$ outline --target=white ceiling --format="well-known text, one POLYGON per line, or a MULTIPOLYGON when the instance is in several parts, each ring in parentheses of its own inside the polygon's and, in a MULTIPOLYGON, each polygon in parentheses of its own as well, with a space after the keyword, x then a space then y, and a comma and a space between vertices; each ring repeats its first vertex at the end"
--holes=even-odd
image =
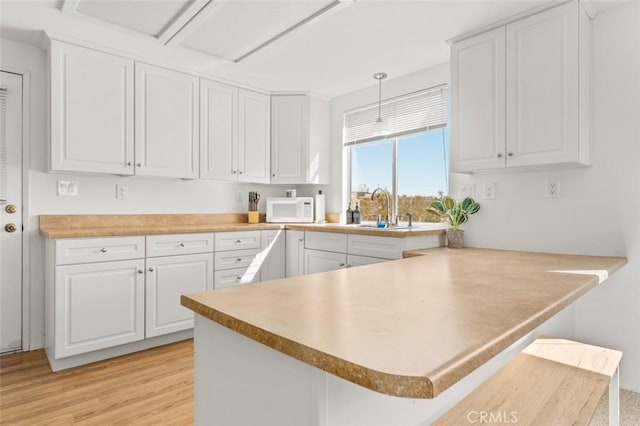
MULTIPOLYGON (((42 29, 159 62, 179 62, 183 67, 231 81, 271 91, 304 90, 332 97, 376 84, 372 74, 381 71, 387 72, 390 79, 448 61, 449 49, 445 40, 549 2, 549 0, 358 0, 352 4, 342 4, 239 62, 232 61, 292 25, 332 2, 327 0, 67 0, 0 0, 0 36, 32 44, 40 44, 42 29), (187 26, 165 45, 167 38, 158 40, 164 32, 172 34, 188 22, 187 26), (184 15, 180 21, 180 15, 186 11, 199 16, 184 15), (65 13, 60 12, 65 4, 65 13)), ((614 0, 597 4, 612 4, 614 0)))

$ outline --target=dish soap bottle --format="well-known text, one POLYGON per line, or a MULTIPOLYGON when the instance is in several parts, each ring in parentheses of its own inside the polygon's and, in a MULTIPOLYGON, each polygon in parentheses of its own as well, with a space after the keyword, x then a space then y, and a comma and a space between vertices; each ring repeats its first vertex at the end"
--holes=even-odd
POLYGON ((359 208, 359 204, 360 203, 356 202, 356 206, 354 211, 353 212, 353 223, 356 224, 360 224, 361 222, 361 213, 359 208))
POLYGON ((353 222, 353 212, 351 208, 351 202, 349 202, 348 207, 346 211, 346 224, 352 224, 353 222))

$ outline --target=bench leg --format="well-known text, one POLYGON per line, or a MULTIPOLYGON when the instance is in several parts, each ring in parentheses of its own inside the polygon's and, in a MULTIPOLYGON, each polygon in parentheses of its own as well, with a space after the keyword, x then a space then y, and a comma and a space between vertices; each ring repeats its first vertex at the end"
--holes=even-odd
POLYGON ((619 426, 620 422, 619 389, 619 369, 616 369, 616 371, 612 377, 609 386, 609 426, 619 426))

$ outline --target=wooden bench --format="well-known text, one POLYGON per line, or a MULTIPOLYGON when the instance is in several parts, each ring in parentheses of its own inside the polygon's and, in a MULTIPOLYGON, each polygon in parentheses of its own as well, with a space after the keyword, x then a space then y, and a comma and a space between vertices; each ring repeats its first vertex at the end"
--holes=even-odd
POLYGON ((482 384, 434 423, 434 425, 491 424, 546 425, 585 425, 589 424, 606 389, 609 385, 609 425, 619 425, 619 385, 618 368, 622 352, 561 339, 539 338, 494 375, 482 384))

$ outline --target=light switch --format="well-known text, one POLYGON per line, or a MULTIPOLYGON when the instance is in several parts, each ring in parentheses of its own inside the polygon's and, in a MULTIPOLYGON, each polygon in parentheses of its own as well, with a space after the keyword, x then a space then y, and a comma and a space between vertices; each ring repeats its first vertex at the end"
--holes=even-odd
POLYGON ((74 181, 58 180, 57 183, 57 194, 60 196, 78 196, 78 182, 74 181))

